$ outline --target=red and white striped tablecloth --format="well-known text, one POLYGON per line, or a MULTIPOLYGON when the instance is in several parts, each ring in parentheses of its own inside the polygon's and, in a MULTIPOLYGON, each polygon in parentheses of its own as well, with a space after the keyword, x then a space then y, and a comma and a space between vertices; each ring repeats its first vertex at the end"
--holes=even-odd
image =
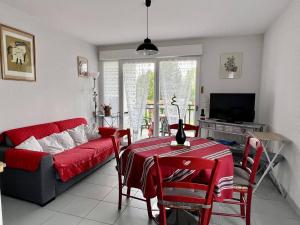
MULTIPOLYGON (((220 167, 215 190, 215 195, 218 200, 232 197, 233 173, 233 160, 231 152, 228 147, 213 141, 201 138, 188 138, 191 144, 191 147, 175 146, 170 146, 170 143, 175 137, 153 137, 155 138, 143 139, 129 146, 123 153, 121 157, 121 163, 122 173, 124 176, 125 184, 129 187, 134 187, 142 190, 145 197, 152 198, 156 196, 156 191, 155 178, 156 174, 154 166, 153 155, 160 155, 161 157, 172 156, 184 156, 199 157, 207 159, 220 159, 220 167)), ((176 170, 163 175, 165 179, 177 181, 195 178, 195 174, 194 171, 186 170, 176 170)), ((201 180, 204 180, 209 177, 209 171, 201 171, 201 180)))

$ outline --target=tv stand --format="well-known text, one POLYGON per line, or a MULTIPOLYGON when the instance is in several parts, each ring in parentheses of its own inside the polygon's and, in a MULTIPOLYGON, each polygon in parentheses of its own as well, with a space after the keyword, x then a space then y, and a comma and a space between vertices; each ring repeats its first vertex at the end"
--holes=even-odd
POLYGON ((207 130, 207 136, 209 136, 209 132, 218 132, 230 134, 235 135, 245 136, 249 131, 250 133, 257 132, 263 132, 265 129, 266 125, 257 123, 241 122, 243 123, 231 123, 222 121, 215 119, 207 119, 203 120, 199 120, 199 129, 203 129, 207 130))

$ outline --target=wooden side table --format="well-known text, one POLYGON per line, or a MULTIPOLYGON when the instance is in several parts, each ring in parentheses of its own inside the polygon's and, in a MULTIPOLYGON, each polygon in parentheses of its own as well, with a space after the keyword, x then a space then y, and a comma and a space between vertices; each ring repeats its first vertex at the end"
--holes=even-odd
MULTIPOLYGON (((1 196, 1 192, 0 194, 0 225, 4 224, 3 223, 2 214, 2 209, 1 196)), ((0 173, 2 173, 3 172, 5 167, 6 167, 6 164, 0 161, 0 173)))
MULTIPOLYGON (((290 142, 290 140, 280 134, 272 132, 252 132, 253 136, 257 138, 262 141, 262 142, 264 153, 266 157, 268 165, 263 174, 257 183, 255 188, 253 192, 255 192, 263 180, 266 175, 270 172, 273 171, 274 167, 273 165, 276 160, 284 148, 286 144, 290 142), (274 142, 278 142, 279 144, 278 148, 274 156, 271 160, 267 150, 267 147, 271 145, 269 144, 274 142)), ((283 194, 283 191, 281 186, 277 179, 274 176, 274 180, 281 194, 283 194)))

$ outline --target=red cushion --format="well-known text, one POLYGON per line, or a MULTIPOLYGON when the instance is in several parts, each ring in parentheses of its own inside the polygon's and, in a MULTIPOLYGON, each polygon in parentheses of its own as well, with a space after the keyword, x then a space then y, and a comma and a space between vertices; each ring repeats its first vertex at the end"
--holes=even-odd
POLYGON ((59 129, 61 132, 66 130, 68 129, 72 129, 82 124, 87 124, 87 123, 86 119, 82 118, 75 118, 71 119, 55 122, 59 128, 59 129))
POLYGON ((113 151, 113 147, 111 138, 102 138, 90 141, 73 149, 68 150, 53 156, 54 160, 54 165, 62 181, 65 182, 77 175, 82 173, 92 168, 98 164, 104 161, 112 155, 113 151))
POLYGON ((104 137, 112 136, 116 131, 117 130, 116 128, 106 127, 99 127, 98 130, 99 130, 99 134, 104 137))
POLYGON ((60 132, 59 128, 58 127, 55 123, 48 123, 44 124, 37 125, 31 126, 29 126, 21 128, 13 129, 5 132, 5 136, 6 134, 14 145, 15 146, 19 145, 21 143, 30 137, 33 136, 37 139, 43 138, 43 137, 51 135, 51 134, 60 132))
POLYGON ((5 152, 5 160, 7 167, 11 168, 20 169, 21 169, 32 172, 36 171, 39 167, 41 159, 46 155, 48 155, 48 153, 44 152, 39 152, 27 150, 15 149, 10 149, 6 151, 5 152))

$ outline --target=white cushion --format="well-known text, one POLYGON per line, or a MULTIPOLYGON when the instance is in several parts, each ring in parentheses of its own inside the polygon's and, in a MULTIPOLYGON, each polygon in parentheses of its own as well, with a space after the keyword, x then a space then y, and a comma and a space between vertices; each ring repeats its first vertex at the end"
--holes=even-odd
POLYGON ((32 136, 30 137, 23 142, 14 148, 17 149, 22 149, 34 151, 41 152, 43 151, 43 148, 42 147, 34 136, 32 136))
POLYGON ((38 140, 39 143, 42 147, 44 152, 47 152, 51 154, 56 154, 64 151, 64 147, 58 142, 57 136, 56 134, 52 134, 52 135, 44 137, 44 138, 38 140))
POLYGON ((70 135, 67 131, 63 131, 65 132, 57 133, 53 134, 53 135, 56 139, 58 143, 62 146, 64 150, 67 150, 75 147, 76 145, 74 141, 70 135))
POLYGON ((96 139, 101 137, 99 133, 98 127, 97 126, 85 125, 85 132, 86 136, 89 141, 92 140, 96 139))
POLYGON ((85 125, 83 124, 81 125, 80 125, 72 129, 67 130, 67 131, 74 141, 76 145, 80 145, 85 143, 89 141, 88 140, 85 132, 85 125))

